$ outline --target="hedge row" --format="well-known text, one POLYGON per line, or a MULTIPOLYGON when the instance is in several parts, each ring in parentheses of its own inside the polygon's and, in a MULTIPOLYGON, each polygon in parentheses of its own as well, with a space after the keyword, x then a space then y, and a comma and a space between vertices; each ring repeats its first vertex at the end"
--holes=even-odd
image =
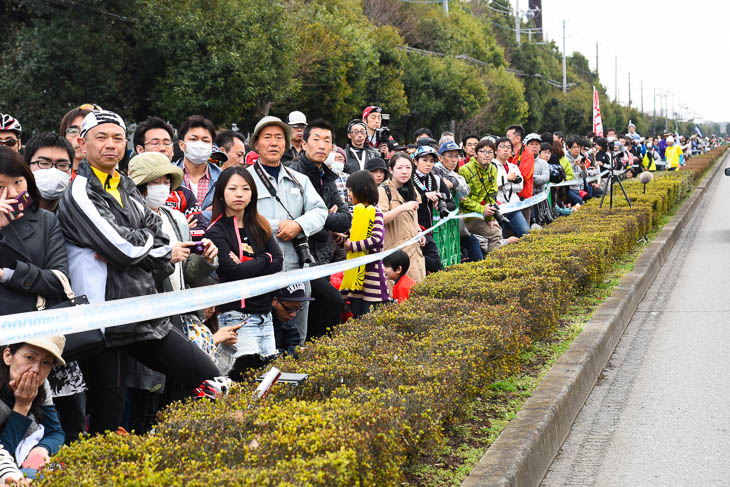
POLYGON ((519 355, 533 340, 548 336, 573 298, 593 283, 600 281, 615 260, 628 251, 690 190, 694 171, 659 174, 643 194, 639 182, 628 181, 625 186, 636 207, 601 208, 590 202, 572 216, 561 219, 517 244, 502 248, 482 262, 455 265, 430 276, 414 289, 412 298, 404 304, 384 306, 333 331, 331 335, 306 346, 298 360, 283 357, 274 364, 282 370, 309 373, 309 379, 299 387, 280 385, 261 403, 252 403, 253 383, 246 383, 218 402, 192 401, 175 405, 161 414, 155 432, 144 436, 110 434, 85 440, 60 451, 54 460, 63 464, 63 469, 51 472, 39 485, 67 486, 86 485, 187 485, 393 486, 402 484, 407 467, 444 442, 443 430, 491 383, 519 371, 519 355))

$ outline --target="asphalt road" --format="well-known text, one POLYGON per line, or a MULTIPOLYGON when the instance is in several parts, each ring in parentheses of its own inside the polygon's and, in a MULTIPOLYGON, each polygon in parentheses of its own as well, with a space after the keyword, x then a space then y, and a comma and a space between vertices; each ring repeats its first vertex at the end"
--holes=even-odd
POLYGON ((627 328, 543 481, 542 486, 730 486, 730 311, 730 178, 720 172, 699 205, 627 328))

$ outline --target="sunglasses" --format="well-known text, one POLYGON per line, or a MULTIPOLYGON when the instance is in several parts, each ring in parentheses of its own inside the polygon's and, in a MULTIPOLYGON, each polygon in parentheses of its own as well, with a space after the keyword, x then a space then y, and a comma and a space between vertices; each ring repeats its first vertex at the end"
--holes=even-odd
POLYGON ((14 139, 12 138, 10 139, 0 140, 0 145, 4 145, 8 147, 15 147, 18 142, 18 139, 14 139))

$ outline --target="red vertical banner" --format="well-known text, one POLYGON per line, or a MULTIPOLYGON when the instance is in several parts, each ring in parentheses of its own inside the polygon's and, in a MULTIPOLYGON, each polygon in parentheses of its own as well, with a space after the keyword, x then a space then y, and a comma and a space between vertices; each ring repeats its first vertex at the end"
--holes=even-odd
POLYGON ((597 90, 593 86, 593 132, 598 136, 603 137, 604 133, 599 103, 599 96, 597 90))

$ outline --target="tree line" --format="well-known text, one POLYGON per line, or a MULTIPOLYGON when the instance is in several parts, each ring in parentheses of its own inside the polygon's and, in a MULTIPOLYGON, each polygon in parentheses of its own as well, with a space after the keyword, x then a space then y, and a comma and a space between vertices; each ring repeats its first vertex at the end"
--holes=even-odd
MULTIPOLYGON (((189 114, 202 113, 220 126, 236 125, 248 131, 266 113, 284 117, 291 110, 302 110, 310 119, 322 117, 334 123, 341 135, 349 119, 359 117, 365 105, 378 104, 391 114, 391 128, 399 140, 410 139, 414 129, 427 126, 436 132, 453 127, 459 136, 468 133, 502 133, 511 123, 523 123, 529 131, 561 130, 567 133, 587 134, 592 128, 592 86, 599 89, 604 126, 623 131, 631 119, 641 134, 662 131, 666 121, 608 101, 605 89, 583 55, 575 53, 567 59, 567 79, 574 84, 565 94, 545 79, 562 80, 561 55, 555 43, 522 42, 518 47, 513 34, 514 18, 486 7, 509 11, 509 0, 452 2, 447 17, 439 5, 386 0, 132 0, 121 2, 117 0, 19 0, 0 4, 0 17, 4 19, 3 54, 0 60, 4 76, 0 78, 1 108, 20 119, 26 131, 55 130, 63 113, 83 103, 97 103, 133 121, 155 114, 177 125, 189 114)), ((677 123, 680 133, 691 134, 695 123, 677 123)), ((702 131, 720 133, 720 126, 702 126, 702 131)))

